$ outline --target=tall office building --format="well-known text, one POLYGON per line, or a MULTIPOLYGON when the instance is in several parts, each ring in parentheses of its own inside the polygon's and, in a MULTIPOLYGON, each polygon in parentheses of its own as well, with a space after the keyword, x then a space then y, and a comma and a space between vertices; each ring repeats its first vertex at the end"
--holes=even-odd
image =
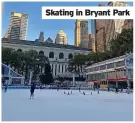
MULTIPOLYGON (((95 22, 95 26, 94 24, 96 32, 95 39, 96 43, 95 41, 96 49, 95 47, 96 51, 98 51, 103 52, 107 50, 110 50, 110 42, 111 40, 116 38, 117 36, 117 34, 121 33, 123 25, 124 25, 124 21, 126 20, 122 19, 114 19, 116 20, 112 19, 96 19, 95 22)), ((110 2, 109 1, 108 6, 129 6, 123 2, 110 2)), ((99 4, 99 6, 104 6, 103 4, 99 4)), ((93 26, 92 28, 94 28, 93 26)))
POLYGON ((44 32, 40 32, 39 41, 44 42, 44 32))
POLYGON ((97 20, 93 19, 91 21, 91 35, 89 35, 89 37, 91 41, 91 45, 92 51, 96 52, 97 51, 96 47, 97 48, 96 42, 97 44, 96 39, 96 21, 97 20))
MULTIPOLYGON (((115 19, 114 21, 115 25, 115 29, 116 35, 117 37, 117 34, 121 33, 122 29, 123 24, 124 26, 124 21, 126 20, 122 19, 115 19)), ((125 7, 129 5, 127 4, 125 4, 125 3, 121 1, 122 2, 110 2, 109 1, 108 6, 114 6, 112 7, 121 6, 125 6, 125 7)))
POLYGON ((8 27, 8 29, 4 37, 6 38, 13 39, 26 40, 26 36, 28 23, 28 15, 26 14, 14 12, 11 13, 10 23, 8 27))
POLYGON ((68 43, 66 34, 61 28, 60 31, 57 33, 55 41, 56 44, 60 44, 67 45, 68 43))
POLYGON ((89 41, 88 26, 88 21, 83 19, 77 19, 75 23, 75 46, 85 48, 90 48, 88 47, 89 41))
POLYGON ((89 45, 88 43, 89 47, 88 45, 89 49, 93 49, 91 50, 95 52, 96 51, 95 47, 96 49, 95 45, 96 47, 95 42, 95 34, 89 34, 89 45))
MULTIPOLYGON (((95 48, 92 49, 96 49, 92 51, 99 52, 97 51, 102 52, 104 52, 106 48, 106 44, 105 46, 106 42, 105 38, 106 28, 106 20, 104 19, 95 19, 97 20, 92 20, 93 23, 94 21, 94 26, 92 26, 92 31, 94 27, 95 29, 95 33, 94 31, 95 35, 95 48)), ((106 6, 103 4, 99 4, 99 6, 106 6)))

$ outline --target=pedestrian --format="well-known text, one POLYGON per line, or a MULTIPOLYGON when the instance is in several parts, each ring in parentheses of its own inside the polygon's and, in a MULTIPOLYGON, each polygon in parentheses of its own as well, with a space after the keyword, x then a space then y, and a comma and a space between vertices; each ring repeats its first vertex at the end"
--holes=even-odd
POLYGON ((121 92, 123 92, 123 87, 121 87, 121 92))
POLYGON ((98 93, 99 95, 99 87, 97 87, 98 93))
POLYGON ((80 91, 80 86, 79 88, 79 93, 80 91))
POLYGON ((109 93, 110 89, 108 86, 108 91, 109 93))
POLYGON ((5 84, 5 88, 4 92, 6 93, 7 92, 8 84, 8 80, 6 80, 5 84))
POLYGON ((127 94, 129 94, 129 87, 127 87, 127 94))
POLYGON ((34 93, 35 89, 35 85, 34 82, 31 86, 30 90, 31 94, 30 95, 30 99, 34 99, 34 93))
POLYGON ((40 91, 42 89, 42 85, 40 85, 40 91))
POLYGON ((93 88, 95 92, 95 84, 93 87, 93 88))
POLYGON ((118 93, 118 87, 116 87, 116 93, 118 93))
POLYGON ((57 92, 59 89, 59 85, 57 85, 57 92))

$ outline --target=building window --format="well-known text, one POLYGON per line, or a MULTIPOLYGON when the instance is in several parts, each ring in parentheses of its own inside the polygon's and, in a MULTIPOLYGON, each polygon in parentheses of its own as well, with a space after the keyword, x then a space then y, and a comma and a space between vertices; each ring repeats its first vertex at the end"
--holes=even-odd
POLYGON ((40 51, 39 54, 43 54, 44 56, 44 52, 42 51, 40 51))
POLYGON ((94 71, 98 71, 99 69, 99 67, 94 67, 94 71))
POLYGON ((102 65, 101 67, 100 65, 100 70, 102 70, 106 69, 106 65, 102 65))
POLYGON ((64 54, 62 53, 59 54, 59 59, 63 59, 64 58, 64 54))
POLYGON ((116 67, 120 67, 125 65, 125 60, 117 62, 116 63, 116 67))
POLYGON ((68 59, 72 59, 73 57, 74 56, 70 53, 68 57, 68 59))
POLYGON ((107 69, 114 68, 114 63, 109 63, 111 64, 107 64, 107 69))
POLYGON ((54 58, 54 52, 50 52, 49 54, 49 58, 54 58))
POLYGON ((22 49, 19 49, 16 51, 21 52, 22 52, 22 49))

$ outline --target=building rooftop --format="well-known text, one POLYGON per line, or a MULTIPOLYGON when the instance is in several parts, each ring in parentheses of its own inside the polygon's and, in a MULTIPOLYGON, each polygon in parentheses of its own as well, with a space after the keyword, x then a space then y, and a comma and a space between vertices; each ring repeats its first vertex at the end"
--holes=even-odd
POLYGON ((87 68, 95 66, 100 65, 104 63, 113 62, 117 60, 121 60, 126 58, 125 57, 132 55, 134 54, 130 53, 125 55, 124 55, 110 59, 106 60, 96 63, 93 64, 87 67, 87 68))
POLYGON ((39 46, 49 47, 60 48, 78 50, 91 51, 91 49, 82 48, 80 47, 76 47, 72 45, 68 45, 58 44, 53 43, 41 42, 36 41, 22 40, 16 40, 4 38, 2 38, 2 43, 18 44, 24 45, 39 46))

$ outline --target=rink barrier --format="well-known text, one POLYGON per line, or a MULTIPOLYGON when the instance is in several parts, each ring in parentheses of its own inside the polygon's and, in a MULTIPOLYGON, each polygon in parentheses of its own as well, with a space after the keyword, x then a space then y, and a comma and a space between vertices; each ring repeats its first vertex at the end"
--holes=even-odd
MULTIPOLYGON (((30 89, 30 86, 8 86, 8 89, 30 89)), ((79 87, 61 87, 58 89, 63 90, 63 89, 66 90, 79 90, 79 87)), ((93 90, 93 88, 83 87, 82 86, 80 90, 93 90)), ((42 89, 57 89, 57 87, 43 87, 42 89)), ((99 91, 108 91, 108 89, 106 88, 100 88, 99 91)), ((115 90, 116 89, 110 88, 110 92, 113 91, 111 92, 115 92, 115 90)), ((126 93, 127 91, 127 89, 123 89, 123 93, 126 93)), ((133 93, 133 90, 130 89, 129 92, 132 93, 133 93)), ((36 87, 36 89, 41 89, 39 87, 36 87)), ((2 90, 3 89, 6 87, 2 86, 2 90)), ((121 92, 120 88, 119 91, 120 92, 121 92)), ((97 89, 94 90, 97 91, 97 89)))

